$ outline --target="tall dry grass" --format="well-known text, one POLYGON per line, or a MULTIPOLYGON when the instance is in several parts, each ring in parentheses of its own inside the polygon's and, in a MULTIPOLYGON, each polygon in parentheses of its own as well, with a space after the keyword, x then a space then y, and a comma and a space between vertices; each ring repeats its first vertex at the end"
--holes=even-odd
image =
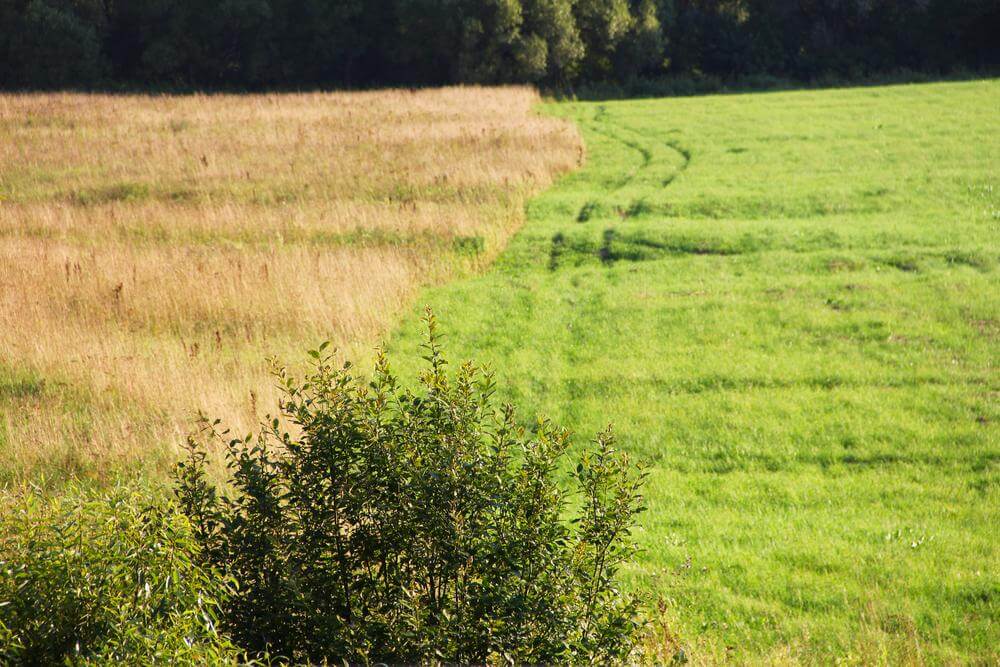
POLYGON ((521 222, 524 197, 579 162, 583 148, 572 126, 533 114, 536 94, 528 89, 456 89, 329 94, 144 96, 66 94, 0 95, 0 477, 100 475, 135 464, 162 471, 198 409, 248 428, 274 400, 264 358, 273 355, 296 362, 305 348, 327 338, 347 352, 369 344, 411 305, 420 287, 485 265, 521 222))

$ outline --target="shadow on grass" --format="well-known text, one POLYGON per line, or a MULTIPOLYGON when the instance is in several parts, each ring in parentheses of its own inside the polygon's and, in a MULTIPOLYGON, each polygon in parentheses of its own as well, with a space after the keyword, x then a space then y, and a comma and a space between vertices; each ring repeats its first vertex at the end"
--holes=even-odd
POLYGON ((765 74, 726 78, 712 75, 672 75, 648 78, 636 78, 623 83, 611 82, 585 84, 575 88, 543 89, 543 94, 558 101, 583 101, 592 102, 670 97, 687 97, 709 95, 742 94, 873 87, 892 85, 927 83, 960 82, 1000 78, 1000 66, 976 70, 960 70, 945 72, 926 72, 906 70, 876 73, 858 77, 827 75, 805 80, 777 77, 765 74))

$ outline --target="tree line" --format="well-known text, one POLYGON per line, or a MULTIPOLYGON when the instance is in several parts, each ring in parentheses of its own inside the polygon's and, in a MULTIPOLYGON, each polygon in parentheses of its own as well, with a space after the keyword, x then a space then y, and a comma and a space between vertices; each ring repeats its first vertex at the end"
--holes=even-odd
POLYGON ((759 75, 805 80, 828 75, 851 78, 904 69, 934 73, 994 66, 1000 61, 1000 0, 0 0, 0 88, 86 87, 115 85, 261 88, 307 86, 347 87, 521 82, 561 88, 587 82, 618 82, 669 75, 732 78, 759 75))

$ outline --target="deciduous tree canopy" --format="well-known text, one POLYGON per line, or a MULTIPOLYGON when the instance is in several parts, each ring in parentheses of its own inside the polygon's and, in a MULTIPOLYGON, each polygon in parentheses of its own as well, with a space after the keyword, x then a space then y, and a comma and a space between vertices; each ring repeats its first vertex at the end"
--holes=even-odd
POLYGON ((993 65, 1000 62, 1000 0, 228 0, 0 0, 0 87, 51 87, 123 84, 260 87, 309 85, 346 86, 524 82, 563 85, 585 81, 625 81, 638 76, 705 74, 727 77, 761 74, 802 79, 828 74, 849 77, 900 69, 937 71, 993 65))

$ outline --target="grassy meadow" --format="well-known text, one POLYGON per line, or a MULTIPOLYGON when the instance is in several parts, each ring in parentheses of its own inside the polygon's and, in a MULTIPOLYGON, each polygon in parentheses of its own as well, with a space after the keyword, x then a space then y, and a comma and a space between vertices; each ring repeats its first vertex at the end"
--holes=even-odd
POLYGON ((329 340, 348 358, 366 361, 380 338, 403 377, 422 364, 420 308, 431 305, 444 331, 447 357, 488 363, 526 426, 540 413, 573 430, 580 443, 613 422, 620 446, 650 465, 647 506, 636 536, 643 552, 625 578, 654 602, 654 659, 671 661, 681 648, 692 663, 996 664, 1000 653, 1000 83, 991 81, 601 102, 545 102, 527 87, 319 94, 150 96, 62 94, 0 95, 0 487, 71 478, 100 482, 135 472, 160 485, 199 409, 243 433, 275 407, 267 357, 298 365, 319 341, 329 340))
POLYGON ((265 359, 272 355, 294 362, 320 340, 330 340, 347 353, 359 344, 365 349, 412 304, 420 288, 486 265, 523 221, 524 197, 580 163, 583 148, 573 124, 536 114, 537 94, 528 88, 464 89, 336 94, 147 96, 62 94, 0 95, 0 481, 78 476, 106 478, 115 471, 142 469, 159 476, 172 463, 198 409, 243 429, 274 407, 274 393, 265 359))
MULTIPOLYGON (((578 123, 587 146, 587 165, 529 203, 527 223, 489 272, 428 290, 419 300, 432 306, 446 330, 449 355, 491 363, 506 396, 522 407, 526 425, 539 412, 587 437, 613 421, 622 446, 651 465, 647 511, 637 536, 644 550, 628 579, 654 596, 667 622, 658 643, 665 659, 681 645, 694 661, 902 664, 994 664, 1000 660, 1000 309, 1000 81, 547 105, 546 112, 578 123)), ((420 327, 414 314, 391 339, 393 359, 418 359, 420 327)))

